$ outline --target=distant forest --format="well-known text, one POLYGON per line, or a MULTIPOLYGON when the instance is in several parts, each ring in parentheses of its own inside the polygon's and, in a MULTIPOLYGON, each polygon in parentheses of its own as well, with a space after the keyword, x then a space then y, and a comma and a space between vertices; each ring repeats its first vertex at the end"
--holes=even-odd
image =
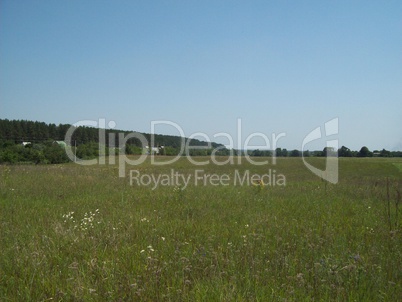
MULTIPOLYGON (((64 141, 67 132, 72 125, 66 124, 47 124, 43 122, 33 121, 0 119, 0 163, 8 162, 11 163, 23 162, 46 163, 61 163, 69 161, 64 149, 65 147, 64 141)), ((78 158, 85 159, 94 158, 101 155, 109 155, 111 151, 118 154, 123 147, 125 154, 142 154, 147 151, 143 149, 140 140, 134 138, 128 139, 124 146, 119 146, 119 133, 123 133, 125 137, 133 131, 128 131, 104 129, 105 139, 105 154, 99 154, 99 128, 81 126, 75 128, 71 139, 71 144, 78 158), (109 134, 113 134, 114 141, 109 141, 109 134)), ((178 136, 164 135, 154 134, 151 141, 151 134, 141 133, 137 132, 145 137, 149 143, 153 142, 153 146, 148 146, 150 147, 148 152, 171 156, 179 154, 183 138, 178 136)), ((201 155, 210 155, 213 149, 220 148, 216 155, 228 155, 229 151, 222 144, 210 143, 211 149, 192 149, 188 152, 193 156, 201 155)), ((208 147, 208 142, 198 140, 185 138, 185 143, 191 146, 208 147)))
MULTIPOLYGON (((71 125, 67 124, 47 124, 43 122, 20 120, 14 120, 0 119, 0 163, 17 163, 21 162, 42 163, 63 163, 69 160, 64 149, 65 145, 64 140, 67 132, 71 125)), ((149 147, 148 151, 143 149, 140 140, 133 138, 128 140, 124 146, 119 146, 119 133, 124 133, 125 136, 134 132, 128 131, 105 129, 105 154, 99 154, 99 128, 79 126, 75 129, 71 140, 73 149, 79 159, 88 159, 112 153, 119 154, 123 147, 125 154, 142 154, 146 152, 169 156, 173 156, 179 154, 183 138, 177 136, 154 134, 153 139, 154 145, 149 147), (109 134, 113 134, 114 141, 109 142, 109 134)), ((326 147, 321 151, 308 151, 290 150, 278 148, 274 151, 270 150, 228 150, 222 144, 211 143, 212 148, 192 149, 188 153, 193 156, 210 156, 214 149, 219 150, 213 154, 223 156, 232 154, 241 155, 247 154, 251 156, 272 156, 285 157, 338 155, 340 157, 402 157, 402 151, 375 150, 371 152, 365 145, 358 151, 353 151, 343 145, 338 151, 326 147)), ((208 146, 208 142, 185 138, 185 142, 190 146, 208 146)), ((151 142, 151 134, 141 133, 149 142, 151 142)))

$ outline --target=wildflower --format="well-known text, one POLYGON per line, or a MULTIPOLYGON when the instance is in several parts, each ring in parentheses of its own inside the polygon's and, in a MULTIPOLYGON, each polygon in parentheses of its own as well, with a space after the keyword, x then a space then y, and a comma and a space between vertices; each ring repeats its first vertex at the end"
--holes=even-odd
POLYGON ((145 251, 146 250, 141 250, 140 253, 144 253, 145 251))
POLYGON ((165 237, 161 237, 162 240, 165 241, 165 237))
POLYGON ((261 188, 265 186, 265 185, 262 179, 261 179, 259 180, 258 180, 254 183, 255 182, 251 183, 255 186, 260 186, 261 188))

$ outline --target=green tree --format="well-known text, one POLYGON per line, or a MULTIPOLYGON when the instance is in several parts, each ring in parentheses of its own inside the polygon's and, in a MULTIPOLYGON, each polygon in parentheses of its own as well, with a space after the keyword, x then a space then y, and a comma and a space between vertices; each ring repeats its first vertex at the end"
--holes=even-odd
POLYGON ((64 163, 69 161, 69 160, 65 151, 65 149, 57 144, 53 144, 49 146, 47 146, 44 150, 44 154, 45 160, 52 164, 64 163))
POLYGON ((381 153, 380 151, 380 156, 383 157, 392 157, 392 156, 391 152, 384 149, 382 149, 381 153))
POLYGON ((275 151, 276 156, 279 157, 287 157, 289 155, 287 149, 283 148, 285 149, 277 148, 275 151))
POLYGON ((299 157, 300 155, 300 151, 295 149, 291 151, 290 154, 291 157, 299 157))
POLYGON ((336 157, 337 155, 337 150, 336 150, 332 147, 325 147, 323 150, 323 156, 336 157))
POLYGON ((352 151, 348 148, 344 146, 342 146, 338 151, 339 158, 340 157, 352 157, 352 151))
POLYGON ((179 151, 179 149, 168 146, 165 146, 164 149, 165 155, 172 156, 178 155, 179 151))
POLYGON ((368 157, 372 156, 372 154, 366 146, 363 146, 358 153, 358 157, 368 157))

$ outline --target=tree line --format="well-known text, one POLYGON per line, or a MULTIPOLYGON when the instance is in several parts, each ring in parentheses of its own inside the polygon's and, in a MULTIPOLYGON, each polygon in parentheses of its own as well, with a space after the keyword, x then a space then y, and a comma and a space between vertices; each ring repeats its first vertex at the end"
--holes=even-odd
MULTIPOLYGON (((0 119, 0 163, 8 162, 11 163, 23 162, 46 163, 63 163, 69 161, 64 148, 63 142, 69 129, 73 126, 69 124, 47 124, 43 122, 22 120, 16 120, 0 119)), ((73 127, 73 133, 71 139, 71 146, 78 159, 89 159, 104 155, 108 155, 112 152, 118 154, 123 151, 127 154, 131 155, 142 154, 148 151, 143 149, 142 142, 136 138, 130 138, 122 146, 119 140, 119 134, 126 136, 133 133, 132 131, 125 131, 113 129, 103 129, 104 141, 100 136, 100 132, 98 128, 83 126, 73 127), (104 145, 100 147, 101 142, 104 145)), ((182 137, 178 136, 134 132, 145 137, 148 143, 153 143, 148 152, 155 152, 155 147, 160 155, 177 155, 181 152, 182 137)), ((216 155, 229 155, 228 150, 223 145, 212 142, 208 150, 209 143, 195 139, 184 138, 184 143, 190 146, 203 147, 206 149, 192 149, 188 152, 193 156, 201 155, 210 155, 215 148, 219 149, 216 155)))
MULTIPOLYGON (((0 119, 0 142, 8 141, 17 144, 27 141, 33 143, 39 143, 47 141, 63 141, 68 130, 73 126, 69 124, 47 124, 43 122, 22 120, 16 120, 0 119)), ((74 127, 74 131, 71 139, 76 145, 80 145, 92 142, 97 143, 100 141, 98 128, 83 126, 74 127)), ((182 138, 178 136, 154 134, 154 147, 159 146, 169 146, 175 148, 181 147, 182 138)), ((106 146, 112 145, 119 148, 119 133, 126 135, 134 132, 126 131, 111 129, 105 129, 105 142, 106 146), (114 141, 109 141, 109 134, 114 134, 114 141)), ((207 142, 200 141, 196 139, 193 139, 188 143, 192 146, 207 146, 207 142)), ((140 147, 143 144, 137 139, 133 138, 128 140, 127 145, 140 147)), ((143 135, 151 143, 151 134, 135 132, 143 135)), ((211 143, 214 148, 221 146, 221 144, 211 143)), ((187 144, 188 139, 185 140, 187 144)))
MULTIPOLYGON (((65 152, 65 135, 72 125, 66 124, 50 124, 34 121, 0 119, 0 163, 16 163, 21 162, 44 163, 62 163, 70 161, 65 152)), ((155 144, 145 151, 140 140, 136 138, 128 139, 124 146, 119 144, 119 133, 126 135, 134 132, 111 129, 104 129, 105 139, 100 149, 99 128, 81 126, 75 128, 71 140, 76 158, 89 159, 104 155, 108 155, 112 152, 117 155, 123 151, 127 154, 142 154, 146 152, 169 156, 177 156, 181 151, 182 137, 167 135, 140 133, 151 143, 151 135, 155 144)), ((351 157, 402 157, 402 151, 389 151, 384 149, 371 151, 365 146, 358 151, 353 151, 344 146, 337 150, 330 148, 325 148, 321 151, 308 151, 290 150, 279 148, 275 150, 230 150, 219 144, 191 139, 184 138, 186 145, 204 148, 187 150, 190 156, 231 155, 246 155, 258 157, 266 156, 289 157, 311 156, 320 157, 328 156, 351 157)))
POLYGON ((250 150, 242 152, 246 153, 251 156, 267 156, 288 157, 323 157, 327 156, 348 157, 402 157, 402 151, 389 151, 384 149, 371 151, 364 145, 359 151, 354 151, 344 146, 340 147, 337 151, 332 148, 325 147, 322 151, 301 151, 296 149, 290 150, 278 148, 274 151, 270 150, 250 150))

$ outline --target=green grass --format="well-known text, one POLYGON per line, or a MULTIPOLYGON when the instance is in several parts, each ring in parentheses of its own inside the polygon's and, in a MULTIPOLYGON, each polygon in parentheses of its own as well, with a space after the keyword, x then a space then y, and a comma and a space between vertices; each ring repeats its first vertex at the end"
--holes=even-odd
MULTIPOLYGON (((130 186, 128 177, 118 179, 118 166, 38 165, 0 166, 0 301, 300 301, 400 301, 402 297, 402 215, 396 213, 397 190, 402 190, 401 159, 340 159, 340 182, 336 185, 327 184, 311 173, 298 158, 279 159, 276 165, 254 166, 243 160, 241 165, 207 166, 196 168, 208 173, 227 174, 233 177, 235 169, 263 174, 270 168, 286 176, 286 186, 196 186, 192 183, 184 190, 171 186, 160 187, 155 190, 145 186, 130 186), (388 215, 387 178, 389 179, 390 211, 388 215)), ((174 169, 186 175, 193 174, 195 167, 183 159, 170 166, 153 166, 147 161, 138 168, 143 173, 165 174, 174 169)), ((310 162, 317 166, 324 164, 323 159, 311 157, 310 162)))
POLYGON ((402 163, 398 162, 393 164, 398 168, 401 173, 402 171, 402 163))

